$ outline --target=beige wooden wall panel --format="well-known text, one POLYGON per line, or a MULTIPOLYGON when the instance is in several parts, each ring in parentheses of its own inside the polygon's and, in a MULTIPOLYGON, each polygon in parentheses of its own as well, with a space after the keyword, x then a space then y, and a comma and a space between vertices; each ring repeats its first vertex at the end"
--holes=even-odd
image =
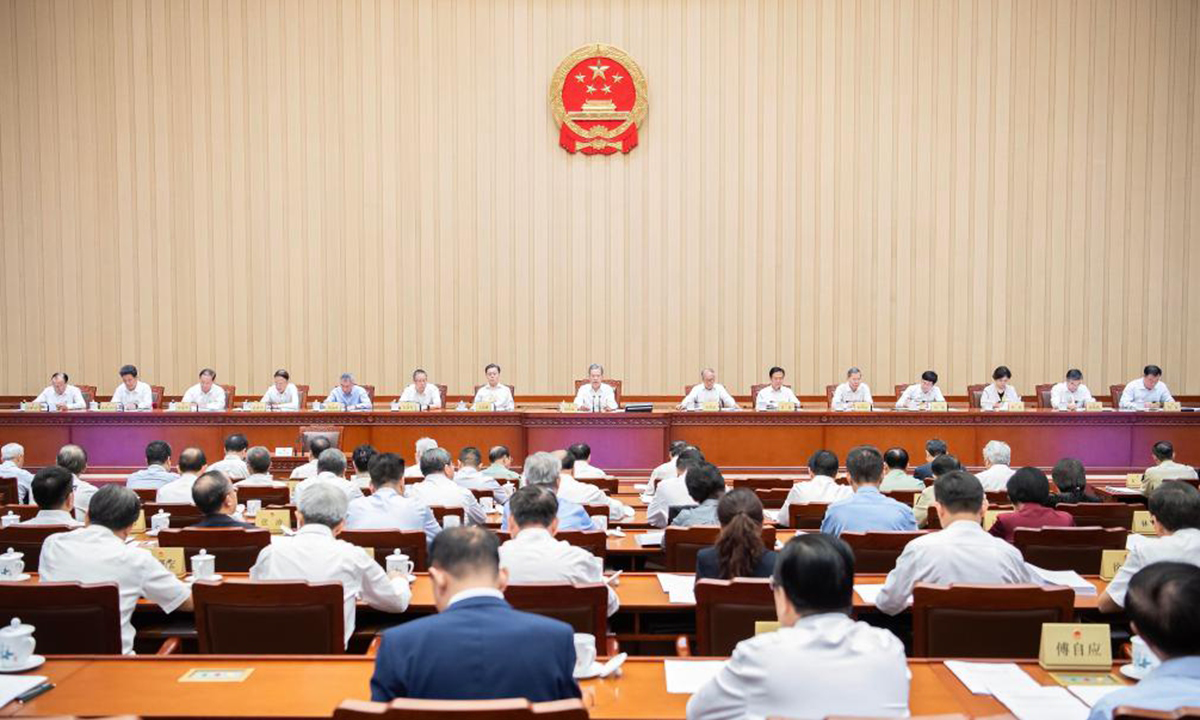
POLYGON ((602 361, 631 393, 673 393, 709 364, 739 393, 779 362, 800 390, 817 393, 857 363, 881 392, 933 366, 953 393, 1006 362, 1024 392, 1078 364, 1096 391, 1157 361, 1176 392, 1200 393, 1200 75, 1200 4, 1188 0, 0 0, 0 393, 36 392, 56 368, 108 390, 121 363, 137 362, 146 378, 180 392, 206 364, 242 391, 261 391, 277 366, 322 389, 345 369, 391 393, 420 365, 458 394, 480 380, 482 364, 497 360, 520 392, 565 393, 590 361, 602 361), (572 156, 560 151, 546 99, 548 79, 562 56, 589 41, 611 41, 637 57, 650 83, 651 109, 634 153, 609 159, 572 156))

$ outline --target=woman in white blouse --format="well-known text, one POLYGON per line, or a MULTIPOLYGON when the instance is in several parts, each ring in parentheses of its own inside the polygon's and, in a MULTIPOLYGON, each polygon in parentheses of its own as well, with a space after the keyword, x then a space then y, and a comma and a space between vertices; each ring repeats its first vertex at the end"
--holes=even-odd
POLYGON ((299 395, 296 386, 289 382, 291 375, 284 369, 279 369, 274 374, 273 384, 262 397, 261 402, 267 404, 269 408, 283 410, 299 410, 299 395))
POLYGON ((1016 389, 1009 384, 1012 374, 1008 367, 1003 365, 996 368, 993 373, 993 382, 984 388, 980 402, 981 410, 990 410, 1003 409, 1009 403, 1020 402, 1021 398, 1016 389))

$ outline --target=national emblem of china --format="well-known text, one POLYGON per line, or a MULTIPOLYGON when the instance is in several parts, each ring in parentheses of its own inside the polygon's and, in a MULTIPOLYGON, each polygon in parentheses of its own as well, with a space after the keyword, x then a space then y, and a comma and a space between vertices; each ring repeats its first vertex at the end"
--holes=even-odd
POLYGON ((605 44, 589 44, 576 50, 561 62, 551 80, 549 98, 554 118, 560 129, 560 145, 570 153, 599 154, 629 153, 638 144, 638 129, 647 113, 648 101, 646 82, 639 66, 621 49, 605 44))

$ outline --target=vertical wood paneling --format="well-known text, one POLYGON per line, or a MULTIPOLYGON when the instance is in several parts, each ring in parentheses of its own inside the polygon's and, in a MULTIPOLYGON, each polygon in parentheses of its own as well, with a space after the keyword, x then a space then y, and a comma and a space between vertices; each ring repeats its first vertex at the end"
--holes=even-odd
POLYGON ((711 364, 738 393, 780 363, 801 392, 820 392, 855 363, 881 393, 934 367, 954 394, 1008 363, 1022 391, 1080 365, 1097 393, 1158 361, 1175 391, 1200 393, 1200 317, 1194 280, 1200 276, 1200 11, 1191 0, 801 0, 450 0, 203 0, 0 0, 0 332, 9 351, 0 357, 0 394, 35 392, 57 368, 108 392, 120 363, 137 362, 146 378, 179 392, 208 364, 245 394, 266 386, 278 366, 321 390, 347 369, 386 392, 398 392, 418 365, 456 393, 468 392, 492 360, 523 393, 566 393, 589 362, 600 361, 634 393, 674 393, 711 364), (598 40, 620 45, 639 60, 650 84, 651 108, 634 153, 606 159, 571 156, 561 151, 545 97, 553 68, 573 47, 598 40))

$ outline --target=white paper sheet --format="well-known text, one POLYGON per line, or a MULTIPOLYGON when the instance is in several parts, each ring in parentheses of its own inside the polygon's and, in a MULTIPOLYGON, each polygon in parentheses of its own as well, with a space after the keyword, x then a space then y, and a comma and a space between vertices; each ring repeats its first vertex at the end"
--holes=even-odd
POLYGON ((1120 495, 1138 495, 1143 494, 1141 490, 1122 486, 1104 486, 1103 489, 1113 494, 1120 495))
MULTIPOLYGON (((877 599, 885 584, 854 584, 854 589, 866 604, 877 605, 877 599)), ((911 594, 907 600, 907 605, 912 605, 913 601, 911 594)))
POLYGON ((724 665, 724 661, 700 661, 664 660, 664 666, 666 681, 666 691, 671 694, 693 694, 697 691, 709 680, 719 672, 724 665))
POLYGON ((764 509, 763 512, 764 518, 768 520, 773 524, 778 524, 779 520, 779 510, 770 510, 764 509))
POLYGON ((664 537, 665 531, 649 531, 635 535, 635 542, 641 547, 661 545, 664 537))
POLYGON ((1040 686, 1032 690, 1005 689, 996 691, 994 695, 1019 720, 1087 720, 1089 708, 1064 688, 1059 686, 1040 686))
POLYGON ((26 692, 47 681, 48 677, 37 675, 0 675, 0 707, 4 706, 26 692))
POLYGON ((1114 691, 1121 689, 1124 686, 1116 685, 1104 685, 1100 686, 1086 685, 1074 685, 1068 686, 1068 690, 1074 695, 1080 699, 1089 707, 1094 706, 1100 699, 1114 691))
POLYGON ((1059 571, 1048 570, 1026 563, 1027 567, 1040 579, 1042 585, 1051 586, 1064 586, 1072 588, 1077 595, 1097 595, 1097 588, 1073 570, 1059 571))
POLYGON ((993 694, 998 690, 1017 691, 1034 690, 1040 686, 1015 663, 983 663, 951 660, 943 663, 971 693, 982 695, 993 694))
POLYGON ((669 602, 673 604, 696 604, 694 590, 695 579, 694 575, 682 575, 667 573, 658 573, 657 577, 663 590, 668 596, 669 602))

